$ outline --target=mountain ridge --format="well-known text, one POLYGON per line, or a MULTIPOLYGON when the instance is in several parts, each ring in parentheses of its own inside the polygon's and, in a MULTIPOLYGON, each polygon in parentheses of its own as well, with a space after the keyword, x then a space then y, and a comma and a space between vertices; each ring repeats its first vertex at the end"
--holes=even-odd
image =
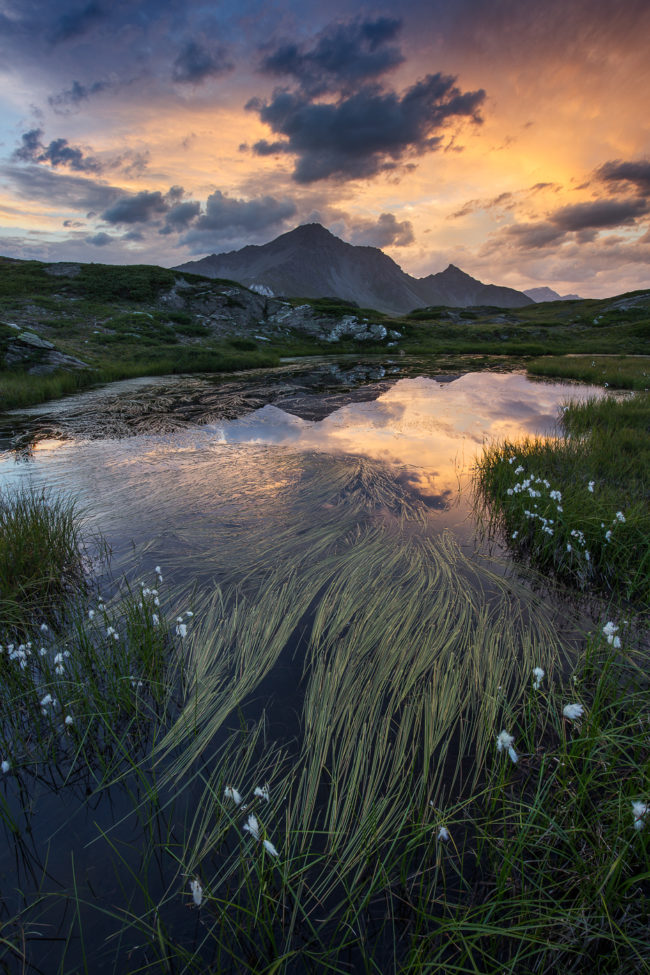
POLYGON ((269 289, 275 295, 311 298, 335 297, 393 315, 402 315, 418 308, 436 305, 463 307, 475 305, 495 305, 514 308, 532 304, 533 300, 523 293, 509 288, 482 283, 451 263, 444 271, 421 278, 415 278, 403 271, 395 261, 378 248, 366 245, 354 245, 342 240, 316 222, 299 226, 263 245, 247 245, 239 250, 209 255, 202 259, 175 266, 176 270, 232 279, 250 288, 269 289))

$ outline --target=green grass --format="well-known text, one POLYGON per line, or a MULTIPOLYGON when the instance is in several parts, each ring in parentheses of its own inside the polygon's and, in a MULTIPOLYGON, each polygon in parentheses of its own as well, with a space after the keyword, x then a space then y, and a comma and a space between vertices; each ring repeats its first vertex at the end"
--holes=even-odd
POLYGON ((27 490, 17 493, 3 493, 0 497, 0 619, 5 630, 24 627, 34 620, 54 622, 67 599, 84 589, 86 580, 87 556, 82 537, 79 514, 75 503, 72 499, 27 490))
POLYGON ((477 487, 490 527, 499 533, 511 548, 543 570, 552 572, 584 591, 596 587, 632 599, 647 599, 650 594, 650 514, 647 503, 650 465, 650 398, 643 392, 622 401, 609 397, 570 404, 561 415, 564 436, 488 446, 477 468, 477 487))
POLYGON ((225 346, 221 349, 203 349, 199 350, 181 349, 172 357, 164 353, 146 358, 141 356, 132 361, 105 361, 102 366, 94 370, 79 370, 72 372, 61 370, 47 376, 36 376, 15 370, 0 372, 0 410, 18 409, 65 396, 99 385, 120 380, 139 377, 203 372, 210 373, 229 373, 241 370, 275 366, 279 361, 274 354, 265 350, 244 352, 225 346))
POLYGON ((643 390, 647 392, 650 387, 650 356, 598 356, 594 358, 590 355, 563 357, 547 357, 527 362, 526 367, 528 372, 533 375, 566 379, 573 379, 617 389, 643 390))

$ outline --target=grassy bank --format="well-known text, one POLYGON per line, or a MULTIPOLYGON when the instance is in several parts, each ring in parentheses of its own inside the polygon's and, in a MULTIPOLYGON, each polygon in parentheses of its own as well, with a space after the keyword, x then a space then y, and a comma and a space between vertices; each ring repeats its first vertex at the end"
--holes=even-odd
POLYGON ((44 376, 31 375, 21 371, 0 371, 0 410, 16 409, 63 397, 98 385, 131 378, 188 373, 230 373, 241 370, 276 366, 279 360, 273 353, 265 351, 240 352, 226 349, 222 350, 207 350, 192 353, 182 352, 174 356, 165 355, 128 361, 109 361, 94 370, 60 370, 53 374, 44 376))
POLYGON ((86 572, 89 568, 89 553, 82 536, 79 513, 74 500, 26 490, 17 494, 0 494, 0 619, 5 630, 23 630, 36 620, 54 623, 66 601, 85 587, 86 572))
POLYGON ((564 379, 573 379, 616 389, 637 390, 647 392, 650 387, 650 356, 603 356, 581 355, 583 356, 555 356, 529 360, 526 364, 527 371, 532 375, 564 379))
POLYGON ((650 468, 650 399, 644 392, 622 401, 610 397, 573 404, 564 409, 560 422, 564 435, 558 439, 534 439, 488 446, 477 468, 477 487, 491 527, 502 534, 510 547, 537 566, 584 590, 599 588, 633 600, 647 598, 650 593, 650 513, 648 509, 648 472, 650 468))

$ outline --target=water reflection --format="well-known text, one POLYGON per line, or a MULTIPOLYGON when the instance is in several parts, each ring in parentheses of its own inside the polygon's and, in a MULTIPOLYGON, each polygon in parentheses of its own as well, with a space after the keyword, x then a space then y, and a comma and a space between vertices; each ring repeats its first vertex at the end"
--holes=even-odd
MULTIPOLYGON (((207 533, 233 547, 244 534, 264 548, 264 535, 320 515, 310 512, 310 499, 298 500, 300 489, 310 482, 312 494, 335 454, 363 456, 388 467, 396 484, 424 502, 434 520, 431 529, 452 528, 464 545, 473 533, 466 487, 474 460, 483 443, 496 439, 553 433, 560 408, 575 388, 564 384, 532 382, 519 374, 471 373, 450 381, 422 377, 395 381, 366 402, 349 402, 320 419, 306 419, 269 404, 244 416, 164 435, 141 435, 121 440, 74 441, 52 438, 39 441, 36 449, 20 461, 11 453, 0 454, 0 483, 16 486, 26 483, 74 493, 87 511, 90 524, 105 533, 116 554, 126 559, 133 546, 156 538, 167 540, 159 546, 161 559, 171 547, 188 554, 207 533)), ((593 391, 581 386, 580 396, 593 391)))

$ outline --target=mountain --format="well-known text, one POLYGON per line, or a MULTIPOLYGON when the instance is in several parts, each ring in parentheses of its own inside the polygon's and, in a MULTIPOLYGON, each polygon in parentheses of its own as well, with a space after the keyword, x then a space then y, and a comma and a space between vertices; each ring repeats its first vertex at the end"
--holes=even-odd
POLYGON ((264 293, 263 289, 270 289, 274 295, 305 298, 335 297, 393 315, 401 315, 418 308, 436 305, 464 306, 489 304, 501 307, 520 307, 533 303, 531 298, 513 289, 484 284, 450 264, 445 271, 422 278, 415 278, 404 272, 397 263, 377 248, 346 243, 316 223, 300 226, 262 246, 250 245, 239 250, 208 257, 180 265, 173 269, 215 277, 228 278, 264 293))
POLYGON ((582 300, 579 295, 573 294, 561 295, 549 287, 543 286, 530 289, 526 289, 523 293, 533 300, 535 303, 539 303, 560 300, 582 300))

